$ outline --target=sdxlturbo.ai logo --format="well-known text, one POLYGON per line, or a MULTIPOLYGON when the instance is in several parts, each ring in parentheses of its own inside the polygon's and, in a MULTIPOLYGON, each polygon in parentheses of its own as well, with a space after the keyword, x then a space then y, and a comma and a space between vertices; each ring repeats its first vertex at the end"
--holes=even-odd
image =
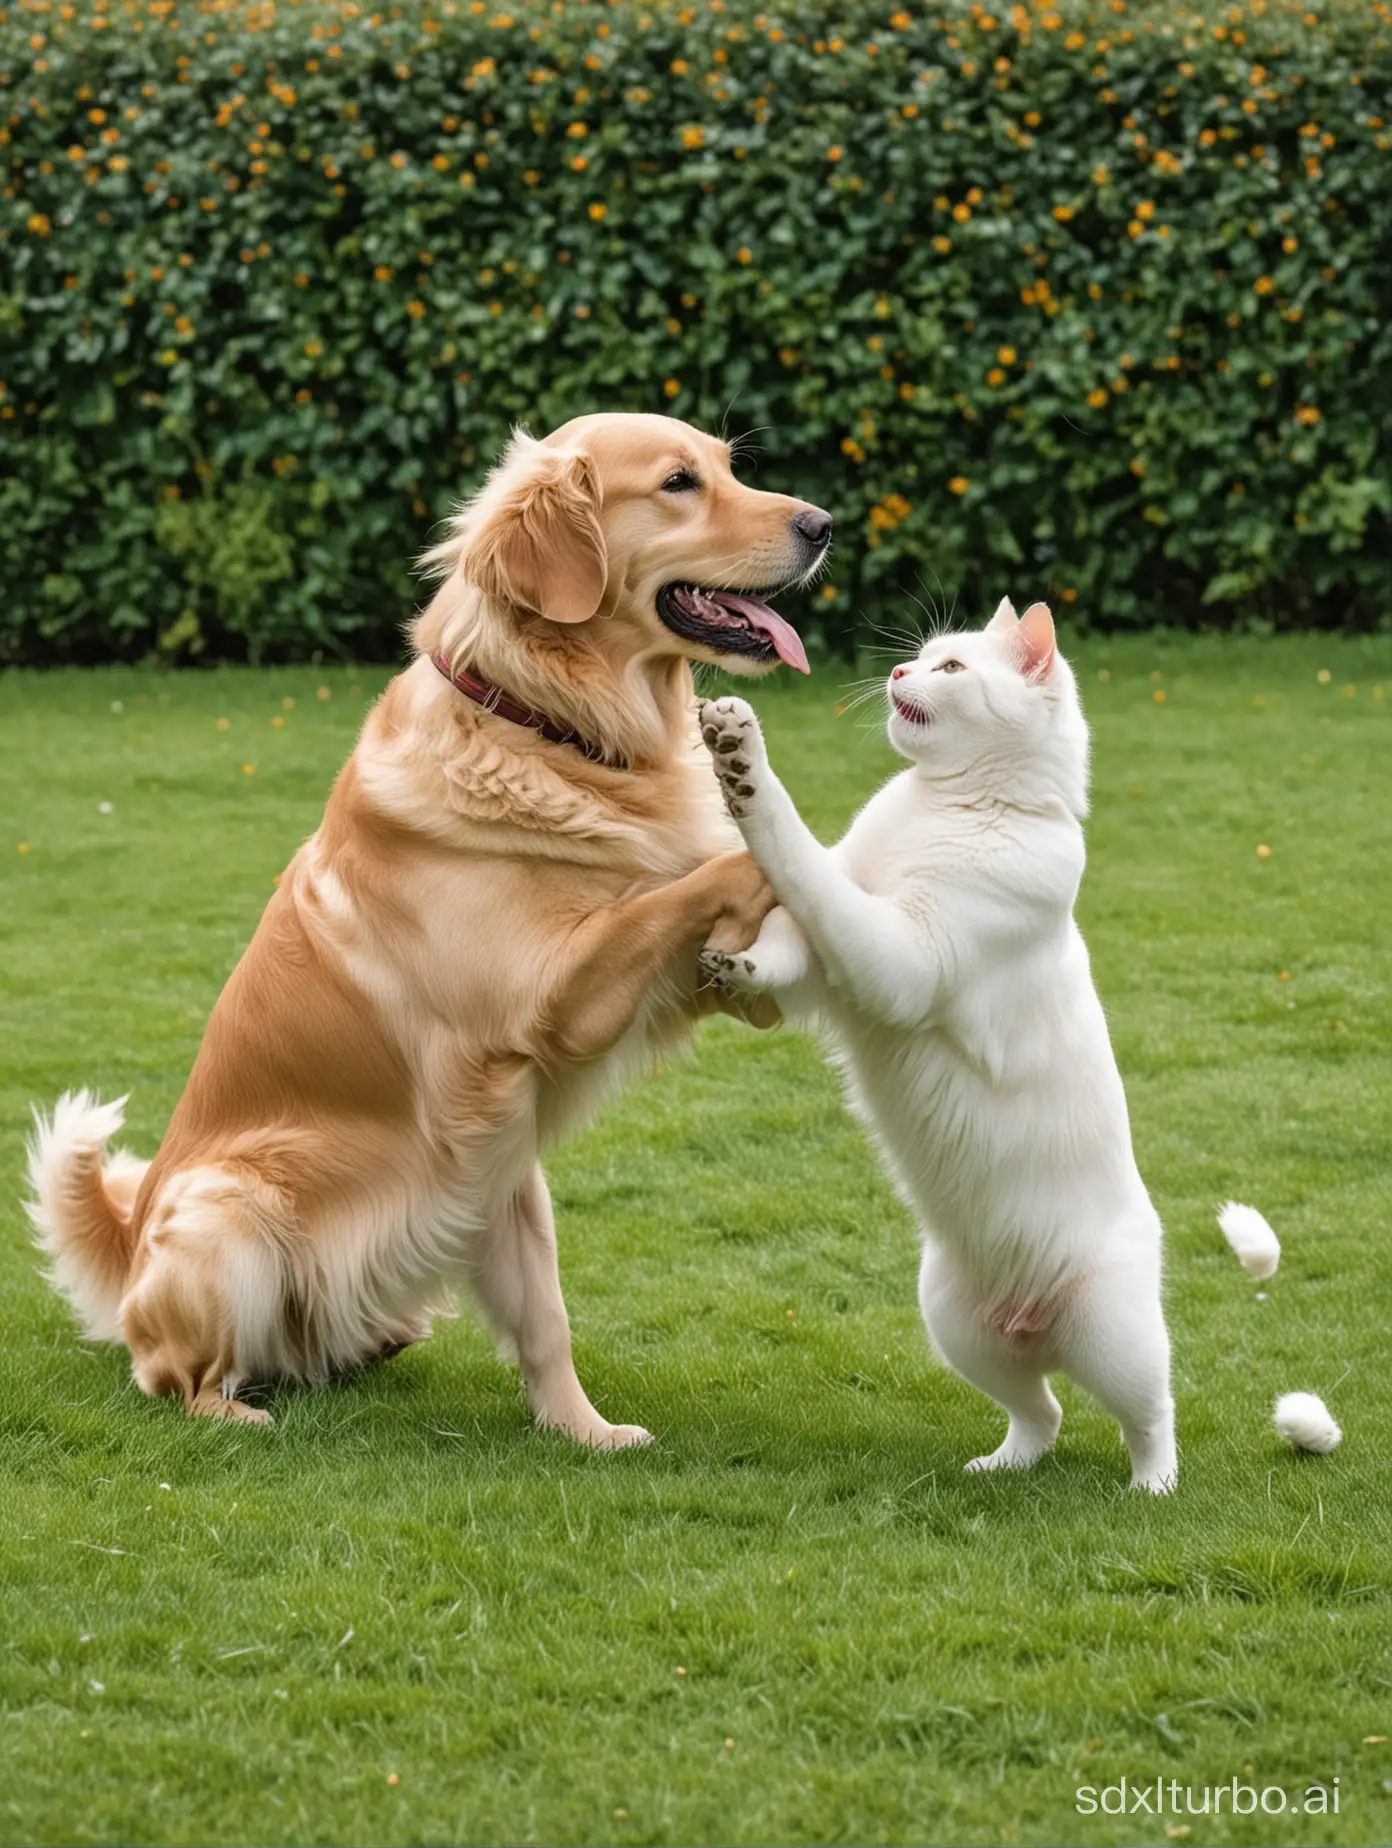
POLYGON ((1202 1816, 1228 1814, 1305 1815, 1339 1814, 1340 1780, 1336 1777, 1328 1784, 1314 1783, 1292 1793, 1279 1786, 1258 1787, 1233 1779, 1230 1785, 1195 1788, 1160 1778, 1134 1785, 1124 1775, 1116 1785, 1078 1787, 1075 1791, 1075 1808, 1078 1814, 1202 1816))

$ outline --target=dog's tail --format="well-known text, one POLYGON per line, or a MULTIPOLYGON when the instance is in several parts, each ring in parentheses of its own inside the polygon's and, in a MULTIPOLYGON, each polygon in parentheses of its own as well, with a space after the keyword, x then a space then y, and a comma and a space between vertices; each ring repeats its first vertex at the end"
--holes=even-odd
POLYGON ((35 1110, 35 1132, 28 1146, 29 1199, 25 1205, 39 1244, 50 1257, 50 1280, 71 1302, 90 1337, 102 1340, 120 1340, 119 1305, 124 1294, 135 1243, 131 1221, 137 1195, 149 1163, 118 1150, 107 1159, 106 1146, 124 1122, 125 1097, 104 1105, 86 1089, 62 1095, 48 1119, 35 1110))

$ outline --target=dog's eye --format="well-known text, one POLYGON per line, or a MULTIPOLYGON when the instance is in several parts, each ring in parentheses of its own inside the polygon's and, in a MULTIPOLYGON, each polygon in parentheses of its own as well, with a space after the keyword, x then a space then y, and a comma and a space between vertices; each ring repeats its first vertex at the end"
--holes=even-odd
POLYGON ((938 664, 934 671, 939 671, 947 673, 954 673, 964 671, 964 664, 955 659, 949 659, 938 664))
POLYGON ((684 468, 675 471, 665 479, 662 485, 662 492, 675 494, 698 491, 701 485, 699 479, 692 470, 684 468))

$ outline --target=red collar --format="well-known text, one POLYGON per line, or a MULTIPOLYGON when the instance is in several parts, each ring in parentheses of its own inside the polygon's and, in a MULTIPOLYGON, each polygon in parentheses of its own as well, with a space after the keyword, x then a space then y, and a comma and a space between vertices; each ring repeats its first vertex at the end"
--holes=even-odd
POLYGON ((464 670, 453 670, 443 652, 436 652, 430 657, 434 666, 456 689, 491 713, 513 723, 536 731, 551 742, 576 746, 589 761, 608 762, 605 752, 573 730, 562 728, 540 711, 512 698, 495 685, 464 670))

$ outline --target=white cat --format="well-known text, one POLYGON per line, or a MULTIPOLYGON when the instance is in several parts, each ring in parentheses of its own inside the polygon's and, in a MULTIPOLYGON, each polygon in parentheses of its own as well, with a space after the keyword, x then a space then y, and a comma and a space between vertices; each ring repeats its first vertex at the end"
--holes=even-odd
POLYGON ((1049 609, 1036 603, 1019 620, 1006 600, 983 632, 936 637, 889 676, 889 741, 912 765, 878 792, 834 849, 817 843, 772 770, 753 709, 734 697, 704 702, 700 722, 731 812, 780 901, 748 952, 702 958, 708 979, 731 988, 775 993, 786 1017, 827 1026, 852 1092, 925 1236, 919 1298, 930 1338, 944 1359, 1009 1413, 1005 1441, 967 1468, 1026 1467, 1054 1444, 1062 1415, 1046 1376, 1063 1371, 1119 1418, 1136 1485, 1160 1494, 1173 1488, 1177 1472, 1167 1333, 1161 1302, 1161 1226, 1133 1159, 1125 1096, 1073 908, 1085 860, 1081 820, 1087 809, 1088 734, 1071 671, 1058 653, 1049 609))

